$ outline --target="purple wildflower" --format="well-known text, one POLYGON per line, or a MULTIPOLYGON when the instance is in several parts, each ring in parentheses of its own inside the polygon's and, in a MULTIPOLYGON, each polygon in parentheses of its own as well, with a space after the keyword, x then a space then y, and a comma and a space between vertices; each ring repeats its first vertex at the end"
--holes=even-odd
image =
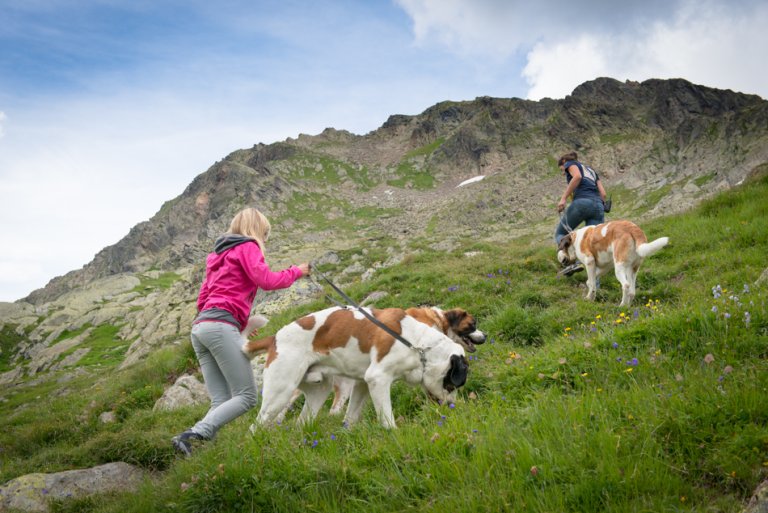
POLYGON ((713 306, 711 311, 714 313, 717 313, 718 311, 718 310, 717 306, 713 306))
POLYGON ((614 341, 612 344, 612 346, 615 350, 616 349, 620 346, 619 345, 618 343, 614 341))
POLYGON ((319 441, 317 440, 313 440, 311 447, 314 448, 318 446, 319 445, 319 441))
POLYGON ((629 361, 629 365, 633 366, 637 366, 638 364, 639 363, 637 358, 633 358, 629 361))
POLYGON ((724 317, 725 319, 729 319, 731 317, 730 313, 726 312, 725 314, 724 312, 724 317))
POLYGON ((747 311, 745 311, 744 316, 744 321, 746 326, 748 327, 750 324, 751 320, 751 316, 749 312, 747 311))

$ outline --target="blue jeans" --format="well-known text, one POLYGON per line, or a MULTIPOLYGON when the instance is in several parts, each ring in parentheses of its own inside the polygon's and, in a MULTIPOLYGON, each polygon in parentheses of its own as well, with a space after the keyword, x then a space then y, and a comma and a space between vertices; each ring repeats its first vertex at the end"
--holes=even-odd
POLYGON ((251 363, 241 350, 243 341, 240 333, 235 326, 222 322, 200 322, 193 326, 191 335, 192 344, 200 364, 206 387, 211 398, 211 406, 205 417, 194 426, 191 430, 207 439, 212 439, 220 428, 254 407, 257 402, 257 392, 251 363))
POLYGON ((554 235, 555 239, 555 243, 559 245, 561 239, 568 234, 569 230, 575 230, 584 221, 586 226, 601 224, 604 222, 604 204, 598 196, 597 198, 580 198, 573 200, 558 223, 554 235), (563 224, 567 222, 567 227, 563 224))

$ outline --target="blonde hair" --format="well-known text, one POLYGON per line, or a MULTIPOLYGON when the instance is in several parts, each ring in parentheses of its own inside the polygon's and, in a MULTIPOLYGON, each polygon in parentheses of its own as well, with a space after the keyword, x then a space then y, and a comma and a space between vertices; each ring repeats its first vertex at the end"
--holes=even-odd
POLYGON ((271 226, 269 221, 260 211, 255 208, 250 207, 242 210, 235 215, 229 227, 229 233, 241 235, 255 239, 261 248, 262 252, 266 252, 265 245, 271 230, 271 226))

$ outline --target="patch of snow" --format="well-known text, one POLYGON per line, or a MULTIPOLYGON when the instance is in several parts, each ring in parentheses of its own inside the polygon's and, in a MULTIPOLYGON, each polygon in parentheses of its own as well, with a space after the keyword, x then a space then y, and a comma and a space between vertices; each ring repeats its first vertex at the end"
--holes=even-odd
POLYGON ((462 187, 462 186, 481 181, 485 178, 485 175, 481 175, 465 180, 455 187, 457 188, 462 187))

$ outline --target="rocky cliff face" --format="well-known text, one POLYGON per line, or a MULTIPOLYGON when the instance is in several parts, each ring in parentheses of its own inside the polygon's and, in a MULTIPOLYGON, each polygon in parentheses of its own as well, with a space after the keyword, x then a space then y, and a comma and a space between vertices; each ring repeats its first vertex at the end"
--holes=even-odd
POLYGON ((768 170, 768 102, 756 96, 706 88, 681 80, 650 80, 639 84, 603 78, 580 85, 566 99, 537 101, 483 97, 463 102, 442 102, 415 116, 393 115, 378 129, 362 136, 330 128, 319 134, 235 151, 198 176, 181 195, 167 202, 150 220, 135 226, 123 240, 100 251, 91 263, 54 280, 13 307, 0 311, 0 325, 13 325, 19 334, 32 333, 22 352, 33 353, 54 343, 57 325, 95 326, 107 322, 122 325, 121 336, 133 346, 137 340, 171 340, 190 316, 204 257, 236 211, 245 206, 257 206, 273 223, 269 260, 274 269, 301 259, 332 262, 342 278, 357 279, 378 266, 390 264, 415 239, 435 247, 450 247, 461 237, 490 240, 532 232, 547 240, 556 221, 554 208, 565 182, 555 165, 558 155, 573 150, 598 171, 614 200, 615 216, 637 219, 682 210, 713 193, 741 182, 747 175, 768 170), (97 300, 73 301, 86 290, 125 276, 136 282, 130 287, 99 295, 97 300), (140 284, 163 272, 178 278, 171 287, 145 293, 140 284), (111 319, 106 304, 120 300, 111 319), (346 250, 365 246, 367 255, 346 250), (466 186, 459 186, 464 180, 485 177, 466 186), (158 311, 166 312, 164 319, 152 317, 158 311))
POLYGON ((650 80, 639 84, 603 78, 583 84, 563 100, 530 101, 484 97, 468 102, 442 102, 415 116, 393 115, 377 130, 362 136, 329 128, 321 134, 236 151, 197 177, 180 196, 166 203, 152 219, 136 226, 124 239, 100 252, 91 263, 30 294, 26 301, 37 305, 96 279, 118 273, 143 271, 152 267, 170 269, 199 262, 233 213, 245 205, 259 206, 277 225, 281 246, 297 246, 314 230, 332 230, 336 237, 350 242, 359 231, 320 222, 315 216, 348 217, 363 208, 386 221, 371 220, 365 231, 397 236, 391 225, 403 226, 404 236, 422 235, 429 222, 438 230, 460 222, 482 235, 501 229, 514 231, 549 212, 562 184, 553 159, 572 148, 601 173, 608 188, 625 188, 638 198, 667 185, 671 186, 650 209, 658 213, 687 206, 711 192, 737 183, 768 160, 768 103, 759 97, 697 86, 683 80, 650 80), (471 188, 455 188, 462 180, 478 175, 488 178, 471 188))

